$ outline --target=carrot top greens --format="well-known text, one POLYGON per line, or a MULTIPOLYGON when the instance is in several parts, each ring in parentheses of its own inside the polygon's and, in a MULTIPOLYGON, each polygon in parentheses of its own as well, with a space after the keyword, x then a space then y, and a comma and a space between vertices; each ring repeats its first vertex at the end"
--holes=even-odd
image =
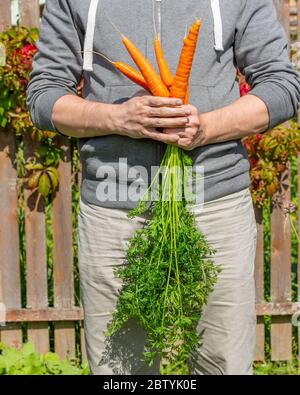
MULTIPOLYGON (((213 289, 219 270, 213 263, 211 259, 213 251, 209 246, 205 238, 197 229, 193 214, 188 210, 182 186, 182 175, 185 171, 183 166, 190 166, 190 158, 180 150, 173 146, 168 146, 161 167, 163 173, 162 181, 158 188, 159 199, 153 203, 150 210, 151 218, 143 229, 137 231, 131 240, 127 251, 126 265, 116 269, 116 275, 123 280, 123 287, 119 295, 117 307, 113 314, 113 319, 108 328, 107 334, 111 335, 120 330, 127 320, 134 319, 140 323, 147 333, 147 342, 144 355, 147 362, 151 364, 157 356, 160 360, 160 374, 189 374, 188 363, 189 355, 198 347, 200 338, 196 328, 208 296, 213 289), (178 199, 180 191, 182 189, 182 200, 178 199)), ((142 200, 138 207, 130 214, 134 216, 142 214, 147 208, 146 200, 142 200)))

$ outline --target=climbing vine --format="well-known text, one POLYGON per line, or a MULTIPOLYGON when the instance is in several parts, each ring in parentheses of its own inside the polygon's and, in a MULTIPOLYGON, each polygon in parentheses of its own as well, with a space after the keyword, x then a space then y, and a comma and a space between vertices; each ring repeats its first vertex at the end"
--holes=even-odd
MULTIPOLYGON (((251 190, 253 201, 259 208, 270 202, 275 193, 281 190, 283 177, 290 165, 291 160, 296 157, 300 149, 300 130, 296 120, 292 120, 262 134, 257 134, 244 139, 243 143, 248 153, 250 166, 251 190)), ((242 97, 251 90, 250 85, 246 82, 244 77, 238 72, 238 79, 240 86, 240 93, 242 97)))
POLYGON ((61 150, 56 140, 57 134, 53 132, 43 131, 35 127, 31 122, 26 103, 26 91, 32 64, 32 60, 37 50, 35 45, 38 35, 38 29, 28 29, 24 27, 14 27, 0 34, 0 126, 5 132, 9 131, 13 131, 20 140, 27 141, 28 144, 37 148, 26 159, 22 160, 20 172, 27 187, 33 190, 37 189, 41 195, 46 196, 55 191, 58 186, 59 176, 57 169, 61 156, 61 150))

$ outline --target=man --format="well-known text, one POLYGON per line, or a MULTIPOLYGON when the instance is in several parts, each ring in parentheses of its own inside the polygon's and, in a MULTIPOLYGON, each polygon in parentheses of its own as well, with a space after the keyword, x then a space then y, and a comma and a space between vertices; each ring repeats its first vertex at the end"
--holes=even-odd
MULTIPOLYGON (((83 308, 85 312, 85 331, 88 357, 92 374, 144 374, 157 373, 157 366, 147 367, 141 358, 146 334, 132 321, 117 337, 106 339, 104 333, 117 299, 117 294, 121 284, 114 277, 113 268, 124 263, 127 241, 145 222, 145 218, 127 219, 128 210, 136 204, 127 195, 135 179, 123 180, 124 170, 127 176, 132 168, 143 166, 151 175, 151 168, 159 164, 166 144, 174 144, 186 150, 192 159, 195 167, 202 166, 204 173, 204 203, 193 206, 197 225, 215 249, 214 263, 222 266, 222 271, 215 289, 211 295, 198 328, 203 335, 202 344, 190 360, 191 374, 250 374, 255 342, 255 305, 253 273, 256 241, 256 228, 249 188, 249 165, 241 141, 244 136, 265 131, 296 114, 300 92, 299 80, 289 61, 286 38, 276 15, 272 0, 134 0, 47 0, 42 21, 38 49, 28 90, 28 102, 33 122, 39 127, 77 138, 83 167, 79 220, 79 262, 83 308), (118 72, 107 60, 131 62, 111 21, 143 51, 151 63, 155 63, 152 45, 154 20, 170 69, 175 72, 185 30, 196 17, 200 17, 203 21, 190 81, 190 105, 185 105, 172 98, 151 97, 146 91, 142 92, 118 72), (240 99, 236 79, 237 66, 252 87, 251 93, 240 99), (83 72, 84 80, 83 98, 76 96, 76 88, 83 72), (96 55, 92 51, 103 54, 106 58, 96 55)), ((148 185, 150 178, 141 172, 139 181, 148 185)))

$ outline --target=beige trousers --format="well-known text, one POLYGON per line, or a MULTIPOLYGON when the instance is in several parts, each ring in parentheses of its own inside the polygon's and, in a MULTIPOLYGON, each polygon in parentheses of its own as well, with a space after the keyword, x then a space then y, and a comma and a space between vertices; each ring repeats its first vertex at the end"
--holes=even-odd
MULTIPOLYGON (((209 242, 217 251, 214 257, 215 263, 223 267, 217 285, 212 293, 197 329, 203 334, 202 344, 190 358, 191 374, 202 375, 247 375, 252 373, 252 363, 255 344, 255 326, 254 263, 256 244, 256 224, 249 189, 194 207, 197 226, 206 236, 209 242)), ((88 204, 81 200, 79 215, 79 262, 81 294, 85 317, 85 334, 87 353, 92 374, 136 374, 141 375, 158 374, 158 362, 150 368, 143 362, 142 355, 145 338, 145 332, 134 322, 129 322, 123 330, 111 339, 105 337, 104 332, 111 317, 111 313, 116 303, 120 280, 114 277, 113 269, 124 262, 127 243, 137 229, 143 226, 145 218, 128 219, 126 210, 104 208, 88 204)))

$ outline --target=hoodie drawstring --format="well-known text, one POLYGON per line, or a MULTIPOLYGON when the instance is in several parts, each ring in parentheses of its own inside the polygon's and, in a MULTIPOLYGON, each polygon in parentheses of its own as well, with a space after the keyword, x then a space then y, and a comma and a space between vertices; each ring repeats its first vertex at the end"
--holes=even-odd
POLYGON ((99 0, 91 0, 90 6, 89 8, 86 32, 84 44, 83 63, 83 70, 88 71, 93 71, 93 55, 94 39, 96 19, 97 8, 98 6, 99 0))
POLYGON ((215 50, 218 51, 224 51, 223 42, 223 28, 221 14, 220 5, 219 0, 211 0, 211 6, 213 15, 214 23, 214 30, 215 46, 215 50))
MULTIPOLYGON (((99 0, 91 0, 88 16, 85 39, 84 43, 83 66, 83 70, 88 71, 93 71, 93 48, 95 29, 96 20, 96 16, 99 0)), ((211 7, 213 15, 214 23, 214 27, 215 51, 224 51, 223 44, 223 28, 221 15, 220 4, 219 0, 211 0, 211 7)))

